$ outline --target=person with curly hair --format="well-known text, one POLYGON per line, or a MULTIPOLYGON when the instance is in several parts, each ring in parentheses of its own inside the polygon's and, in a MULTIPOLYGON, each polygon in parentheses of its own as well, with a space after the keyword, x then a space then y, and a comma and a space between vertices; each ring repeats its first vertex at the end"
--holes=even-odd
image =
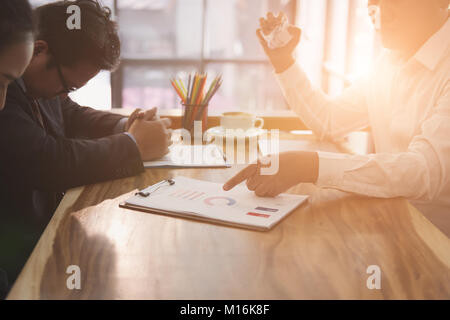
MULTIPOLYGON (((120 62, 120 42, 116 25, 111 16, 111 11, 94 0, 75 0, 50 3, 36 8, 33 13, 36 27, 33 56, 23 75, 9 86, 5 107, 0 115, 0 267, 8 271, 9 284, 13 283, 40 236, 56 209, 66 190, 75 187, 135 175, 144 171, 143 161, 155 159, 167 154, 170 141, 170 119, 159 119, 154 108, 137 117, 135 112, 130 118, 81 106, 71 100, 68 94, 82 87, 102 70, 114 70, 120 62), (80 28, 69 28, 67 21, 71 18, 69 6, 78 6, 80 17, 80 28)), ((20 76, 19 69, 13 76, 20 76)))

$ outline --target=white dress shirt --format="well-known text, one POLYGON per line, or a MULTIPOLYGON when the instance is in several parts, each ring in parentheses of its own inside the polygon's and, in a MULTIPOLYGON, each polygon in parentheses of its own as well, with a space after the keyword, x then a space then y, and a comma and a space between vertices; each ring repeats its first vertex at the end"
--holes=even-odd
POLYGON ((310 129, 321 138, 340 139, 352 131, 370 127, 374 141, 376 154, 364 155, 354 155, 326 153, 319 152, 319 174, 317 185, 321 187, 338 189, 368 196, 386 198, 403 197, 421 202, 444 205, 450 212, 450 19, 430 38, 413 57, 406 61, 390 50, 382 55, 369 75, 349 88, 338 98, 332 99, 313 87, 297 63, 281 74, 276 74, 277 79, 290 106, 310 129))

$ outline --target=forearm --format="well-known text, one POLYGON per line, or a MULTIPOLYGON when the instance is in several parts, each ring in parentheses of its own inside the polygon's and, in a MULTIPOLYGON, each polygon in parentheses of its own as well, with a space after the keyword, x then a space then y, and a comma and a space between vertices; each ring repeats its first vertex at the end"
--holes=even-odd
POLYGON ((344 155, 319 153, 319 171, 318 186, 329 187, 374 197, 390 198, 395 197, 403 197, 413 200, 432 201, 448 194, 450 187, 450 138, 450 85, 444 89, 441 97, 432 111, 432 115, 422 123, 420 133, 413 137, 408 147, 404 152, 392 153, 383 153, 359 156, 355 155, 344 155))
POLYGON ((315 89, 311 84, 307 77, 298 64, 294 64, 287 70, 281 74, 276 75, 277 79, 289 106, 296 112, 303 121, 320 139, 329 138, 337 140, 352 131, 358 130, 366 127, 369 121, 363 93, 363 82, 349 89, 340 97, 335 99, 331 99, 324 94, 320 89, 315 89))
POLYGON ((319 156, 317 152, 295 151, 296 155, 295 156, 297 160, 293 165, 292 174, 297 177, 298 183, 316 183, 318 179, 319 175, 319 156))
POLYGON ((5 160, 6 165, 2 170, 2 176, 36 190, 55 191, 67 190, 74 187, 131 176, 143 172, 143 167, 139 152, 134 142, 124 134, 120 134, 94 140, 87 140, 46 137, 45 139, 35 140, 33 146, 28 145, 19 152, 27 156, 19 157, 12 155, 5 160), (20 176, 20 182, 16 178, 20 176), (6 166, 8 170, 3 170, 6 166), (29 159, 33 159, 31 163, 29 159))
POLYGON ((331 188, 371 197, 388 198, 403 197, 409 199, 431 201, 439 197, 443 185, 441 181, 442 174, 438 160, 431 161, 418 152, 407 152, 396 154, 347 155, 319 152, 319 173, 317 185, 323 188, 331 188))
POLYGON ((123 127, 123 123, 127 119, 123 116, 103 111, 95 110, 89 107, 80 106, 69 99, 61 102, 61 107, 64 119, 65 128, 67 137, 74 138, 80 138, 95 139, 122 132, 124 132, 123 127))
POLYGON ((275 73, 280 74, 286 71, 296 63, 295 59, 291 56, 290 57, 274 62, 272 62, 272 65, 274 69, 275 73))

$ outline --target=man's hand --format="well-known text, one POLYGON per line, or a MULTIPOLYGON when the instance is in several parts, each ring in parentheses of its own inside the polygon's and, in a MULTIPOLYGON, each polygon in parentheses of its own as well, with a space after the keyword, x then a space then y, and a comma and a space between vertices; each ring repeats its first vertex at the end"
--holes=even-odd
POLYGON ((171 129, 169 129, 171 123, 170 119, 166 118, 151 121, 145 120, 145 114, 142 119, 135 119, 128 132, 132 134, 135 139, 143 161, 147 161, 157 159, 163 156, 169 152, 168 147, 172 144, 171 137, 171 129))
POLYGON ((157 114, 157 108, 155 107, 153 108, 148 110, 144 112, 140 109, 135 109, 129 117, 127 122, 125 126, 125 130, 127 133, 134 122, 134 121, 138 119, 151 120, 159 120, 159 116, 157 114))
POLYGON ((288 30, 292 37, 291 41, 285 46, 280 48, 274 49, 270 49, 266 41, 263 36, 263 32, 266 35, 270 34, 273 30, 276 21, 280 21, 285 18, 283 13, 280 13, 278 17, 274 17, 274 15, 270 12, 269 12, 266 19, 260 17, 260 24, 261 28, 256 31, 257 35, 263 48, 265 52, 272 64, 274 68, 276 73, 282 73, 295 63, 295 59, 293 54, 295 49, 299 43, 302 30, 292 25, 288 26, 288 30))
POLYGON ((256 164, 252 164, 248 166, 224 184, 223 189, 226 191, 230 190, 237 185, 245 180, 249 190, 254 191, 257 196, 264 197, 274 197, 292 187, 300 183, 315 183, 317 180, 319 163, 318 154, 314 152, 292 151, 294 152, 285 152, 279 154, 279 169, 277 173, 273 175, 260 175, 260 169, 262 165, 260 161, 256 164))

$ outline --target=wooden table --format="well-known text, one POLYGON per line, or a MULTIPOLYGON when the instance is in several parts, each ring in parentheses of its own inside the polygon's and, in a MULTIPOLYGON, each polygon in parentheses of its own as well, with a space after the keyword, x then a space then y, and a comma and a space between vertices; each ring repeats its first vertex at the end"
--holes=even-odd
POLYGON ((180 175, 222 183, 243 166, 235 166, 229 169, 151 169, 138 176, 74 189, 67 193, 11 291, 8 299, 450 299, 450 240, 404 199, 376 199, 357 196, 335 190, 319 189, 312 185, 300 185, 291 189, 289 193, 310 194, 309 202, 296 210, 270 232, 258 232, 121 209, 117 204, 132 195, 134 191, 169 177, 180 175), (66 270, 69 265, 78 265, 81 270, 81 290, 68 290, 66 286, 67 275, 66 270), (381 268, 381 289, 369 290, 366 284, 369 275, 366 271, 371 264, 381 268))

